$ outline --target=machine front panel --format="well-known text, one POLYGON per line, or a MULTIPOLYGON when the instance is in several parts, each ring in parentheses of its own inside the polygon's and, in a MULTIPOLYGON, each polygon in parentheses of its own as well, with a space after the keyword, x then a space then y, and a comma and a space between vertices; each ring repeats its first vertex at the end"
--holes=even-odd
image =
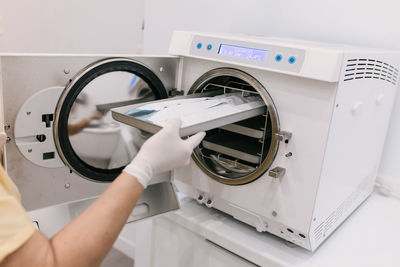
MULTIPOLYGON (((212 206, 222 210, 254 226, 261 231, 269 231, 288 239, 292 239, 307 246, 308 232, 321 170, 323 158, 336 91, 336 84, 329 83, 247 68, 239 68, 261 82, 271 96, 275 104, 280 124, 280 130, 292 132, 293 136, 287 144, 281 142, 275 159, 270 169, 279 166, 287 169, 284 178, 272 178, 267 171, 257 180, 243 185, 226 185, 216 181, 205 174, 193 163, 188 167, 175 171, 175 179, 179 181, 177 188, 197 199, 201 193, 204 198, 201 202, 207 205, 207 199, 213 199, 212 206)), ((209 71, 216 68, 226 67, 237 68, 237 66, 197 59, 185 59, 185 66, 192 66, 183 72, 183 88, 189 88, 200 76, 209 71)))
POLYGON ((245 41, 229 39, 217 38, 206 36, 195 35, 190 46, 190 55, 197 56, 208 59, 243 65, 267 68, 295 73, 299 73, 303 64, 305 56, 305 50, 294 48, 279 46, 275 46, 262 43, 250 43, 245 41))

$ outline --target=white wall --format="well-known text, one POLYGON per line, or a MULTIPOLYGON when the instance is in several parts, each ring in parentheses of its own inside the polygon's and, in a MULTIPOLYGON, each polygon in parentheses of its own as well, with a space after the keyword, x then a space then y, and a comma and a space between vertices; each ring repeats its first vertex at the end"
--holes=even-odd
POLYGON ((209 0, 198 1, 188 0, 171 0, 167 1, 153 0, 146 0, 145 7, 145 29, 143 49, 145 53, 158 54, 166 54, 168 49, 170 37, 173 30, 209 31, 212 32, 225 32, 231 29, 231 25, 234 20, 231 6, 234 1, 228 0, 221 0, 217 1, 209 0))
MULTIPOLYGON (((176 0, 163 1, 153 0, 146 0, 145 14, 144 51, 148 53, 166 53, 168 48, 167 44, 171 33, 174 29, 242 33, 269 36, 277 36, 330 42, 343 43, 400 50, 400 1, 394 0, 348 0, 283 0, 279 1, 265 0, 249 0, 245 1, 235 0, 212 1, 176 0)), ((400 95, 398 93, 380 170, 380 178, 387 179, 400 190, 400 166, 398 162, 400 158, 400 95)))
POLYGON ((0 52, 77 53, 137 53, 141 51, 142 45, 142 25, 144 13, 144 0, 115 0, 111 1, 107 0, 31 0, 0 0, 0 14, 3 26, 3 34, 0 40, 0 52))

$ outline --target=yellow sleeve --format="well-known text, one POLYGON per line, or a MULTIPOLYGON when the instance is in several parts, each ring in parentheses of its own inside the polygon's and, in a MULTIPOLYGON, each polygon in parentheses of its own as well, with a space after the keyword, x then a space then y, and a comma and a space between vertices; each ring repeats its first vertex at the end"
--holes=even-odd
POLYGON ((0 168, 0 240, 0 262, 7 256, 19 248, 32 236, 35 231, 35 227, 33 225, 31 220, 22 206, 20 202, 18 190, 1 167, 0 168))

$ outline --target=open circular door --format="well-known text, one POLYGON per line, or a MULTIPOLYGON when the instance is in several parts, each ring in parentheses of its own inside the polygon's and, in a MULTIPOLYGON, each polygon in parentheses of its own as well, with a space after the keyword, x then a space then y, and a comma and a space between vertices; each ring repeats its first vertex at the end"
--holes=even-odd
POLYGON ((109 110, 114 107, 160 99, 167 97, 166 89, 158 77, 148 68, 141 63, 128 58, 109 58, 92 63, 84 68, 68 83, 59 100, 56 108, 54 124, 54 135, 56 147, 62 160, 70 169, 84 178, 100 182, 109 182, 114 180, 121 172, 124 167, 133 159, 141 145, 148 136, 147 134, 129 126, 123 125, 113 120, 109 110))

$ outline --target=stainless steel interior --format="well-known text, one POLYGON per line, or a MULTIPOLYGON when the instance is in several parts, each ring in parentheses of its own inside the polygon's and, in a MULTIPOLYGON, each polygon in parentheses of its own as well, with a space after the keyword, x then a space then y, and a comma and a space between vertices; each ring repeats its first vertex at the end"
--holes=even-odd
POLYGON ((241 92, 243 96, 258 95, 263 99, 267 106, 265 114, 238 122, 207 131, 207 135, 200 145, 194 151, 193 158, 197 165, 210 177, 224 184, 239 185, 248 183, 254 181, 269 169, 275 158, 279 143, 275 136, 279 129, 279 119, 272 99, 268 92, 261 83, 247 73, 239 70, 228 68, 221 68, 209 71, 200 77, 192 86, 187 94, 193 94, 222 89, 224 93, 241 92))

